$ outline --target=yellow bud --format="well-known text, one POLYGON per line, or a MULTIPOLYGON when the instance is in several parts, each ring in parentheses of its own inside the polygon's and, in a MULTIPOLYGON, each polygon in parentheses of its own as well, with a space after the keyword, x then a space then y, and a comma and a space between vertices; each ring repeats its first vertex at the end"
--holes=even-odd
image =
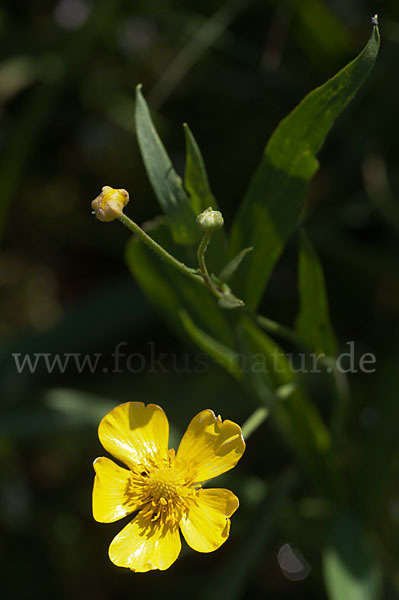
POLYGON ((120 217, 123 211, 123 209, 129 201, 129 193, 124 189, 115 189, 109 186, 103 186, 101 193, 92 201, 91 206, 97 218, 98 219, 103 222, 110 222, 120 217))

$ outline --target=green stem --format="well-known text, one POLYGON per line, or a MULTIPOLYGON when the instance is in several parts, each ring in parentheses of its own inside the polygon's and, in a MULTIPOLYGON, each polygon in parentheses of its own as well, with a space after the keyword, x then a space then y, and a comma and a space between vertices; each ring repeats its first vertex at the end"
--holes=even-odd
POLYGON ((252 434, 266 419, 269 413, 268 409, 264 407, 259 407, 261 408, 256 409, 252 415, 245 421, 241 428, 244 439, 247 440, 252 434))
POLYGON ((218 298, 222 298, 222 295, 215 287, 209 275, 205 260, 205 254, 210 240, 212 235, 211 231, 205 232, 198 248, 197 255, 199 267, 203 277, 203 280, 205 284, 211 292, 214 295, 218 298))
POLYGON ((137 235, 144 243, 172 266, 188 277, 204 285, 205 283, 203 277, 198 274, 198 270, 188 267, 183 263, 178 260, 169 253, 152 238, 140 227, 126 215, 122 213, 118 220, 129 229, 133 233, 137 235))

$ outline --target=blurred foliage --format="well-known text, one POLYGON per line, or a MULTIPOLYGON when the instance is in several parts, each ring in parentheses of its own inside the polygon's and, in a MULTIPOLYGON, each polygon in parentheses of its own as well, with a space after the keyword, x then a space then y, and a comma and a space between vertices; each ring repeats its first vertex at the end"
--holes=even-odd
MULTIPOLYGON (((322 566, 336 579, 350 578, 351 572, 336 559, 344 530, 353 531, 354 546, 346 548, 349 558, 361 546, 356 569, 369 562, 369 546, 374 548, 380 571, 372 574, 387 600, 398 596, 399 458, 397 443, 398 294, 399 152, 396 139, 399 117, 395 76, 399 53, 399 6, 394 0, 371 2, 360 0, 231 0, 223 3, 169 0, 161 5, 152 1, 7 0, 0 6, 0 183, 0 335, 0 505, 2 573, 2 596, 24 600, 59 598, 118 600, 128 594, 173 597, 212 594, 232 598, 224 582, 233 572, 236 597, 324 598, 320 549, 327 539, 330 545, 322 566), (187 551, 169 572, 135 576, 110 564, 105 549, 121 525, 102 527, 91 520, 92 459, 103 452, 95 436, 98 419, 116 402, 131 400, 158 402, 169 414, 174 445, 197 408, 210 407, 227 418, 243 422, 252 411, 245 388, 239 390, 219 366, 210 361, 200 367, 197 352, 168 329, 133 282, 122 259, 128 235, 116 224, 105 226, 91 218, 89 204, 104 184, 127 188, 133 197, 128 210, 139 224, 160 213, 134 137, 134 89, 141 82, 156 125, 178 174, 184 176, 184 136, 180 124, 187 121, 202 151, 212 191, 223 211, 228 229, 268 138, 279 122, 311 90, 325 81, 358 53, 369 35, 371 14, 379 11, 383 42, 376 69, 355 100, 337 122, 319 156, 321 167, 311 185, 301 218, 324 267, 332 323, 342 352, 348 339, 354 341, 357 353, 373 352, 377 358, 376 374, 351 373, 352 406, 339 465, 348 476, 359 465, 348 512, 328 528, 332 511, 310 480, 294 476, 298 465, 270 419, 254 434, 238 470, 224 479, 242 500, 228 544, 213 555, 198 555, 187 551), (101 367, 93 376, 87 368, 79 373, 72 360, 63 374, 59 369, 18 372, 14 356, 38 353, 102 353, 101 367), (302 583, 285 579, 277 561, 278 549, 287 542, 300 549, 313 570, 302 583), (132 356, 132 371, 114 373, 116 345, 123 342, 121 352, 132 356), (166 355, 156 372, 139 368, 138 354, 147 360, 166 355), (368 524, 369 538, 363 543, 358 521, 368 524)), ((298 310, 296 239, 290 240, 271 278, 260 310, 272 319, 292 325, 298 310)), ((336 390, 327 395, 324 373, 315 377, 303 376, 307 393, 315 399, 323 417, 328 414, 336 390)), ((231 328, 214 313, 214 326, 227 346, 231 340, 231 328)), ((156 235, 168 235, 161 223, 156 235)), ((199 301, 211 303, 206 293, 199 301)))

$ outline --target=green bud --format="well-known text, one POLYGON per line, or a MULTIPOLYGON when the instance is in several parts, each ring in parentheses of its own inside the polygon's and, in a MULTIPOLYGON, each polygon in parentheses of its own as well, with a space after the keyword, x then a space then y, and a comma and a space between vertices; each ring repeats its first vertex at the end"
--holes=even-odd
POLYGON ((205 232, 212 232, 217 230, 223 227, 224 221, 221 211, 216 211, 209 207, 204 211, 197 217, 196 221, 200 228, 205 232))

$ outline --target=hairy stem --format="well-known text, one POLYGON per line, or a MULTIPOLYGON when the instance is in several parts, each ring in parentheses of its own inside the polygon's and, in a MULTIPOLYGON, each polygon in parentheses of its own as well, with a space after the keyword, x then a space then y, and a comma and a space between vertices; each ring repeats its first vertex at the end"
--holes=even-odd
POLYGON ((128 228, 131 232, 135 234, 150 248, 173 267, 192 279, 204 285, 205 283, 203 277, 197 272, 199 270, 188 267, 183 263, 178 260, 169 253, 144 231, 144 230, 128 217, 124 213, 119 217, 119 221, 128 228))

